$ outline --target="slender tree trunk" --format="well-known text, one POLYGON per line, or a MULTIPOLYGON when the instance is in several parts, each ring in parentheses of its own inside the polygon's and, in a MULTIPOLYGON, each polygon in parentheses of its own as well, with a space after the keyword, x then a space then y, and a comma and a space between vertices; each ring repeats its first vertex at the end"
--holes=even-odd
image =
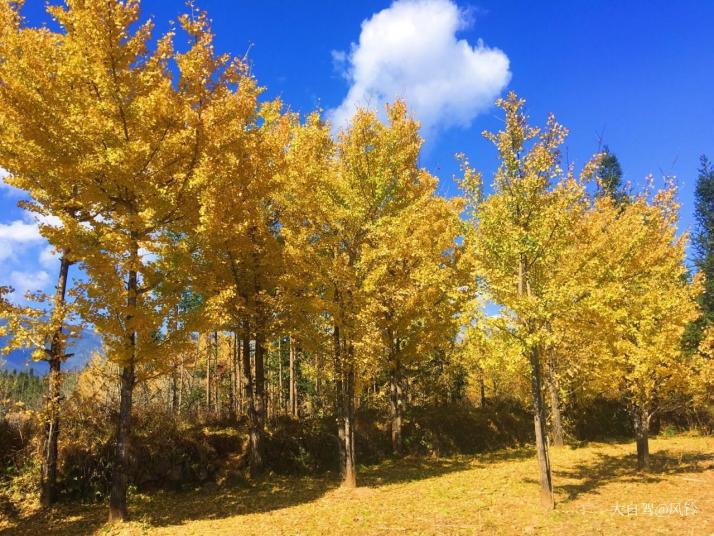
POLYGON ((289 397, 290 415, 294 418, 298 418, 297 374, 297 363, 295 342, 291 334, 289 338, 289 397))
POLYGON ((485 386, 485 382, 483 376, 481 376, 479 380, 480 388, 480 405, 482 408, 485 407, 486 403, 485 386))
POLYGON ((354 431, 355 422, 354 401, 354 384, 355 378, 353 364, 353 350, 351 346, 348 351, 348 362, 345 367, 343 397, 344 432, 345 470, 342 486, 348 488, 356 488, 356 483, 355 434, 354 431))
MULTIPOLYGON (((179 366, 179 362, 174 355, 172 358, 171 377, 171 411, 175 419, 178 414, 180 406, 179 401, 179 381, 180 375, 179 366)), ((179 309, 177 305, 174 308, 175 317, 172 323, 172 327, 175 331, 178 329, 178 321, 179 309)))
POLYGON ((394 455, 401 455, 403 447, 402 434, 402 422, 403 406, 401 376, 401 364, 395 347, 392 351, 392 356, 390 360, 389 376, 390 386, 390 411, 392 447, 394 455))
POLYGON ((261 435, 266 421, 266 414, 267 404, 265 388, 265 371, 264 367, 265 345, 265 335, 260 325, 256 334, 255 349, 255 383, 256 399, 255 404, 261 430, 261 435))
POLYGON ((286 414, 285 407, 285 398, 283 394, 283 338, 281 334, 278 338, 278 391, 277 395, 278 399, 278 412, 282 415, 286 414))
POLYGON ((552 483, 552 474, 550 464, 545 426, 545 414, 541 386, 541 377, 539 356, 537 349, 532 349, 530 353, 531 371, 531 383, 534 414, 534 422, 537 454, 539 465, 539 474, 541 489, 541 495, 543 503, 550 508, 554 508, 554 501, 552 483))
POLYGON ((564 437, 561 414, 560 403, 559 383, 551 355, 548 360, 547 369, 547 381, 550 398, 551 422, 552 427, 553 445, 559 447, 564 445, 564 437))
MULTIPOLYGON (((554 508, 554 500, 552 482, 552 474, 550 464, 545 426, 545 414, 541 384, 541 368, 539 351, 538 347, 532 347, 529 352, 529 357, 531 368, 531 385, 534 416, 534 422, 537 456, 539 464, 539 476, 542 502, 549 508, 554 508)), ((531 295, 531 289, 526 267, 527 265, 525 257, 521 255, 518 268, 518 291, 520 295, 531 295)), ((527 323, 526 328, 530 329, 527 323)))
POLYGON ((314 383, 315 392, 314 397, 312 397, 310 405, 310 411, 312 416, 317 416, 324 406, 322 380, 321 369, 321 358, 316 355, 314 357, 315 367, 315 385, 314 383))
POLYGON ((172 367, 171 374, 171 410, 174 417, 177 415, 179 406, 179 401, 178 403, 179 396, 178 392, 179 390, 178 382, 179 384, 178 371, 178 363, 174 363, 172 367))
POLYGON ((242 362, 243 348, 237 332, 234 332, 234 344, 236 375, 237 380, 236 395, 236 411, 237 415, 242 415, 243 411, 243 383, 242 362))
POLYGON ((644 470, 649 469, 649 415, 646 409, 635 405, 634 412, 634 425, 636 438, 637 456, 637 460, 638 468, 644 470))
MULTIPOLYGON (((41 503, 43 507, 47 507, 54 503, 56 496, 56 482, 60 417, 61 389, 61 363, 64 358, 64 342, 62 330, 64 323, 64 315, 62 315, 52 337, 49 354, 49 365, 47 407, 47 420, 45 424, 45 442, 46 450, 42 468, 41 481, 41 503)), ((60 261, 60 270, 56 290, 54 308, 64 308, 69 267, 71 263, 65 250, 60 261)))
POLYGON ((178 402, 176 414, 176 417, 180 419, 181 417, 181 410, 183 403, 184 377, 184 357, 183 352, 180 357, 179 366, 179 373, 178 375, 179 379, 178 398, 177 402, 178 402))
POLYGON ((109 504, 109 522, 128 520, 127 497, 131 424, 132 402, 133 390, 135 385, 136 333, 132 325, 137 302, 138 279, 135 267, 138 260, 138 246, 135 242, 132 253, 131 268, 128 275, 127 294, 128 313, 126 321, 128 326, 127 339, 127 359, 121 370, 120 409, 119 413, 116 446, 112 471, 112 480, 109 504))
POLYGON ((250 359, 250 340, 247 335, 243 340, 242 363, 243 382, 244 392, 244 398, 246 402, 246 412, 248 417, 250 445, 249 460, 249 473, 251 477, 255 477, 261 472, 263 464, 262 453, 262 446, 260 428, 260 424, 255 406, 255 398, 254 394, 252 373, 250 359))
POLYGON ((205 349, 206 353, 206 389, 205 387, 206 395, 206 414, 207 418, 210 418, 211 412, 212 390, 211 392, 211 344, 210 335, 206 333, 206 345, 205 349))
POLYGON ((338 433, 338 454, 340 474, 341 479, 344 481, 346 473, 346 449, 345 431, 344 390, 345 390, 341 347, 340 328, 335 324, 333 333, 335 374, 335 411, 338 433))
POLYGON ((229 408, 228 406, 229 420, 234 423, 236 417, 235 406, 235 387, 236 383, 235 366, 235 340, 228 337, 228 365, 229 387, 229 408))
POLYGON ((219 367, 219 335, 217 331, 213 331, 213 335, 214 343, 213 347, 214 359, 214 389, 214 411, 219 421, 220 421, 221 417, 220 392, 221 392, 220 386, 221 378, 219 367))

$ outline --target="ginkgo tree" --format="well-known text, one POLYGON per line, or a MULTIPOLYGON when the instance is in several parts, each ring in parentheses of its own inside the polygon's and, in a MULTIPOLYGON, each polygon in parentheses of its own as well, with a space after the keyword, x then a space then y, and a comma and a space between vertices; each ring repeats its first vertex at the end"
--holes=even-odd
POLYGON ((212 156, 202 161, 196 175, 201 188, 199 216, 196 223, 197 260, 199 276, 194 278, 195 288, 204 296, 206 320, 210 325, 238 333, 242 341, 242 378, 250 431, 250 473, 256 475, 263 469, 263 441, 266 412, 265 378, 264 367, 267 342, 271 339, 279 303, 276 292, 282 272, 283 256, 278 227, 279 205, 277 195, 284 166, 285 152, 291 128, 290 116, 282 114, 279 100, 258 106, 257 99, 261 91, 253 78, 244 73, 235 91, 223 95, 213 114, 206 118, 217 132, 210 140, 209 151, 212 156), (254 373, 251 368, 250 341, 254 341, 254 373))
POLYGON ((40 498, 43 506, 50 506, 56 499, 56 488, 58 453, 58 445, 61 417, 61 364, 73 354, 65 352, 69 341, 78 336, 82 329, 82 324, 76 313, 76 307, 66 301, 69 262, 65 255, 60 262, 60 273, 54 295, 49 297, 40 292, 27 296, 36 303, 20 307, 2 298, 0 309, 0 319, 4 323, 0 327, 0 336, 4 338, 2 352, 7 353, 19 349, 30 349, 34 360, 48 361, 49 367, 47 385, 46 403, 44 408, 45 434, 42 452, 41 494, 40 498))
MULTIPOLYGON (((423 190, 395 215, 382 218, 377 225, 364 254, 364 265, 366 269, 365 288, 368 298, 366 305, 380 335, 381 349, 389 381, 389 393, 392 446, 395 455, 402 452, 402 425, 405 408, 404 392, 405 366, 425 356, 436 348, 443 347, 455 339, 457 326, 456 315, 461 304, 458 291, 460 284, 459 256, 460 250, 455 241, 461 229, 459 217, 461 206, 460 200, 446 200, 435 195, 437 179, 423 172, 418 179, 423 190)), ((409 163, 416 169, 416 160, 409 163)))
MULTIPOLYGON (((560 262, 572 230, 579 217, 584 192, 582 181, 561 169, 559 148, 568 132, 550 116, 544 129, 529 126, 523 109, 524 101, 511 92, 507 98, 496 102, 505 112, 505 129, 497 133, 484 133, 493 142, 499 153, 499 166, 494 177, 491 195, 484 197, 480 174, 471 168, 467 160, 463 159, 464 175, 462 186, 467 196, 473 231, 466 235, 467 245, 474 260, 474 279, 479 281, 485 297, 501 307, 501 315, 493 320, 499 329, 510 334, 520 347, 520 357, 529 362, 532 403, 541 492, 544 502, 553 507, 552 480, 545 425, 545 410, 542 392, 544 360, 543 350, 549 338, 549 321, 553 312, 546 289, 549 279, 560 262)), ((589 163, 584 169, 584 175, 590 174, 593 166, 589 163)))
POLYGON ((649 462, 648 440, 650 421, 654 415, 683 403, 693 371, 693 357, 682 352, 682 339, 686 325, 696 316, 696 296, 700 288, 699 280, 689 283, 685 261, 686 234, 677 236, 676 225, 678 210, 675 185, 671 183, 653 194, 649 186, 641 193, 631 197, 627 205, 607 197, 597 198, 583 221, 584 229, 577 242, 581 259, 590 259, 587 266, 587 283, 581 304, 588 321, 571 324, 571 330, 582 328, 598 351, 582 354, 586 378, 605 392, 622 392, 632 419, 636 437, 638 466, 645 469, 649 462))
MULTIPOLYGON (((241 67, 226 56, 215 57, 205 14, 194 14, 179 19, 191 42, 186 53, 175 52, 172 31, 161 37, 150 51, 153 24, 150 20, 139 24, 140 6, 139 1, 69 1, 65 5, 47 7, 62 31, 39 30, 41 37, 20 52, 25 60, 12 63, 13 71, 3 74, 3 85, 13 73, 28 86, 24 92, 13 89, 7 100, 8 108, 2 112, 3 148, 15 186, 32 185, 52 196, 70 194, 78 206, 91 209, 93 217, 81 226, 66 226, 63 233, 55 233, 56 249, 69 251, 82 261, 82 268, 89 277, 78 291, 79 312, 102 333, 108 357, 121 367, 121 395, 110 501, 110 519, 127 518, 126 497, 132 398, 138 364, 159 357, 150 353, 171 303, 165 303, 154 290, 161 279, 144 251, 158 255, 166 245, 166 232, 183 220, 184 213, 192 211, 193 172, 202 157, 207 136, 201 117, 211 105, 213 91, 235 80, 241 67), (22 155, 37 154, 36 162, 15 166, 12 155, 22 155)), ((3 33, 25 33, 15 2, 2 1, 3 33)))
POLYGON ((356 113, 349 126, 332 141, 328 127, 314 115, 295 130, 288 153, 288 177, 285 192, 291 202, 285 204, 285 250, 294 274, 311 274, 312 284, 300 290, 312 303, 314 330, 323 329, 332 338, 322 337, 321 353, 331 346, 331 376, 334 382, 343 484, 350 487, 356 486, 354 435, 354 398, 370 372, 381 368, 387 354, 392 360, 395 337, 401 337, 400 350, 408 342, 417 345, 418 318, 422 318, 429 302, 436 307, 448 292, 448 284, 442 282, 450 268, 449 250, 453 249, 458 219, 454 203, 434 198, 436 179, 417 165, 422 142, 417 122, 409 118, 404 102, 387 107, 386 122, 382 122, 374 112, 361 110, 356 113), (412 246, 393 247, 407 236, 412 246), (397 295, 390 292, 403 284, 410 285, 397 295), (434 229, 426 229, 428 218, 433 218, 434 229))
MULTIPOLYGON (((0 131, 3 135, 0 144, 0 157, 10 174, 4 180, 29 194, 30 199, 20 201, 19 205, 40 219, 39 232, 53 244, 59 244, 58 238, 76 231, 78 223, 92 218, 91 205, 80 205, 78 193, 79 184, 66 180, 59 180, 55 172, 72 158, 61 141, 70 133, 52 103, 61 89, 58 68, 60 64, 62 36, 47 30, 25 27, 19 9, 21 4, 3 1, 0 6, 0 131)), ((47 507, 54 502, 60 417, 61 366, 66 358, 65 347, 68 333, 66 293, 69 281, 69 268, 75 261, 67 243, 59 248, 59 272, 53 300, 43 300, 51 305, 49 309, 43 305, 32 314, 28 308, 11 308, 6 311, 8 323, 16 321, 7 350, 17 347, 32 347, 34 357, 48 362, 49 368, 41 482, 41 503, 47 507), (41 317, 29 322, 38 313, 41 317)))
POLYGON ((398 101, 387 107, 387 123, 382 123, 375 113, 361 110, 356 113, 347 129, 337 136, 335 179, 339 196, 332 199, 331 225, 338 231, 332 261, 338 278, 332 292, 337 380, 341 380, 342 418, 344 425, 345 459, 344 484, 354 486, 356 482, 354 467, 354 398, 356 382, 386 354, 392 363, 394 420, 393 429, 396 449, 400 448, 399 398, 396 388, 398 369, 394 366, 405 343, 411 338, 407 318, 420 307, 409 300, 437 303, 444 298, 445 286, 436 284, 447 261, 443 257, 455 245, 455 205, 440 204, 432 198, 437 181, 417 163, 422 144, 418 123, 408 116, 405 103, 398 101), (422 253, 427 259, 412 250, 410 254, 390 243, 404 236, 399 234, 420 225, 419 216, 434 216, 433 228, 420 238, 434 241, 422 253), (400 289, 400 295, 390 294, 390 287, 399 277, 410 278, 411 288, 400 289), (389 252, 383 248, 395 247, 389 252))

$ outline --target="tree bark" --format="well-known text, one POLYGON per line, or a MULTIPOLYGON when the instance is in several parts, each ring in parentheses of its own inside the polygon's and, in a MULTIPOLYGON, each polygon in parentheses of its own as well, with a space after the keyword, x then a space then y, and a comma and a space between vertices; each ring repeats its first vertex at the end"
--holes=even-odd
POLYGON ((256 333, 255 350, 255 374, 256 412, 260 423, 261 431, 265 427, 267 404, 265 386, 265 371, 264 367, 265 345, 265 336, 261 326, 256 333))
POLYGON ((352 359, 353 350, 350 346, 348 353, 349 362, 345 366, 343 397, 344 433, 345 468, 342 486, 348 488, 356 488, 356 482, 355 436, 354 431, 354 371, 352 359))
MULTIPOLYGON (((545 415, 541 383, 541 371, 539 349, 536 345, 529 350, 529 358, 531 369, 531 384, 537 457, 539 464, 539 477, 541 489, 541 497, 543 504, 549 508, 554 508, 554 500, 552 482, 552 478, 545 427, 545 415)), ((531 296, 531 288, 528 276, 525 255, 520 256, 518 268, 518 294, 531 296)), ((527 330, 531 329, 526 320, 525 325, 527 330)))
POLYGON ((298 411, 297 374, 297 355, 294 338, 293 340, 292 334, 289 338, 289 397, 290 415, 294 418, 299 418, 298 411))
POLYGON ((178 394, 179 389, 178 382, 179 382, 178 373, 178 364, 174 363, 172 367, 171 374, 171 410, 174 417, 176 417, 178 413, 179 405, 179 392, 178 394))
POLYGON ((250 340, 247 335, 243 341, 242 366, 244 394, 244 398, 246 402, 246 412, 248 417, 250 445, 249 460, 249 473, 251 477, 257 476, 262 470, 263 465, 262 450, 262 445, 260 429, 260 423, 255 406, 255 399, 253 387, 253 380, 250 359, 250 340))
POLYGON ((243 353, 241 340, 239 337, 237 332, 234 332, 234 338, 235 366, 237 382, 236 389, 236 415, 242 415, 243 411, 243 390, 242 357, 243 353))
MULTIPOLYGON (((56 496, 56 482, 60 417, 61 389, 61 363, 64 358, 64 342, 62 330, 64 323, 64 315, 62 315, 52 337, 50 347, 48 360, 49 366, 47 404, 47 419, 45 425, 45 442, 46 450, 42 468, 41 481, 41 503, 43 507, 47 507, 54 503, 56 496)), ((54 308, 64 308, 69 267, 71 263, 68 258, 66 250, 64 251, 60 261, 60 270, 56 288, 54 308)))
POLYGON ((180 357, 179 366, 179 372, 178 376, 179 382, 177 405, 176 417, 180 419, 181 417, 181 410, 183 403, 184 377, 184 357, 183 352, 180 357))
POLYGON ((636 406, 634 409, 634 425, 636 438, 637 456, 637 464, 639 469, 644 470, 649 469, 649 415, 646 409, 641 407, 636 406))
POLYGON ((560 404, 559 384, 552 358, 549 356, 547 367, 547 381, 550 398, 551 421, 552 431, 553 445, 559 447, 564 445, 564 436, 560 404))
POLYGON ((128 520, 127 497, 131 424, 132 402, 133 391, 135 384, 136 338, 136 332, 132 325, 137 302, 137 292, 138 288, 137 271, 133 268, 138 259, 138 246, 135 242, 131 257, 132 265, 128 275, 127 292, 128 315, 126 319, 128 330, 126 335, 128 351, 127 360, 121 370, 120 407, 119 413, 116 446, 112 471, 112 480, 109 504, 109 522, 124 521, 128 520))
POLYGON ((541 497, 544 504, 550 508, 554 508, 554 502, 551 471, 547 442, 545 426, 545 414, 541 386, 541 377, 539 356, 537 349, 532 349, 530 354, 531 372, 531 383, 534 414, 534 423, 537 455, 539 464, 539 476, 541 488, 541 497))
POLYGON ((333 331, 333 343, 335 374, 335 411, 338 434, 338 454, 340 477, 344 482, 346 471, 346 453, 345 448, 346 442, 345 438, 344 397, 344 380, 342 359, 340 329, 336 324, 333 331))
POLYGON ((402 425, 403 403, 401 377, 401 364, 396 349, 393 347, 390 362, 389 374, 390 388, 390 411, 391 431, 392 447, 394 455, 401 455, 403 450, 402 431, 402 425))
POLYGON ((235 406, 235 388, 236 384, 235 365, 235 340, 228 337, 228 365, 229 387, 229 405, 228 412, 230 421, 234 422, 236 417, 235 406))
POLYGON ((206 417, 210 419, 211 411, 212 392, 211 389, 211 342, 210 335, 206 334, 206 379, 206 417))
POLYGON ((278 399, 278 405, 277 413, 284 415, 287 411, 285 405, 285 397, 283 391, 283 338, 281 334, 278 338, 278 391, 277 395, 278 399))
POLYGON ((220 389, 221 376, 219 368, 219 335, 217 331, 213 331, 213 335, 214 345, 213 343, 214 365, 214 385, 213 389, 214 393, 214 412, 219 422, 221 418, 220 389))

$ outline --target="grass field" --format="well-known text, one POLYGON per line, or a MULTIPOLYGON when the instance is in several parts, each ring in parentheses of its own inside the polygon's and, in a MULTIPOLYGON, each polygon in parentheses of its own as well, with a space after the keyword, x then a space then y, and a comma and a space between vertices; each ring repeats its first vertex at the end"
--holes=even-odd
POLYGON ((133 496, 130 505, 134 521, 118 527, 105 526, 106 505, 60 506, 49 514, 36 512, 5 526, 4 534, 88 534, 299 535, 466 534, 641 535, 714 535, 714 437, 680 436, 651 440, 652 468, 648 473, 636 472, 633 443, 595 443, 552 450, 557 506, 553 512, 544 511, 539 504, 536 462, 531 448, 506 450, 488 454, 442 459, 405 459, 360 469, 358 490, 340 490, 334 477, 283 477, 270 474, 258 482, 206 487, 192 491, 133 496))

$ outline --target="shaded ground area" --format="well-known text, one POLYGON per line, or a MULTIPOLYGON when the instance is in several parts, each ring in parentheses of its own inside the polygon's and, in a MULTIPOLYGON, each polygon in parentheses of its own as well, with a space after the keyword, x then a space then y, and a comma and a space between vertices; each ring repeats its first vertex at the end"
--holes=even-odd
POLYGON ((334 475, 315 477, 283 477, 272 475, 253 483, 233 480, 220 487, 214 485, 187 492, 132 496, 133 521, 121 527, 105 527, 106 505, 60 506, 50 514, 36 513, 7 528, 2 534, 257 534, 558 534, 648 534, 714 534, 714 438, 681 436, 651 440, 652 470, 646 473, 637 472, 633 443, 594 443, 552 451, 557 505, 555 512, 543 512, 538 499, 534 450, 527 448, 505 450, 483 455, 446 458, 413 458, 389 461, 360 470, 360 488, 349 491, 340 489, 334 475))

